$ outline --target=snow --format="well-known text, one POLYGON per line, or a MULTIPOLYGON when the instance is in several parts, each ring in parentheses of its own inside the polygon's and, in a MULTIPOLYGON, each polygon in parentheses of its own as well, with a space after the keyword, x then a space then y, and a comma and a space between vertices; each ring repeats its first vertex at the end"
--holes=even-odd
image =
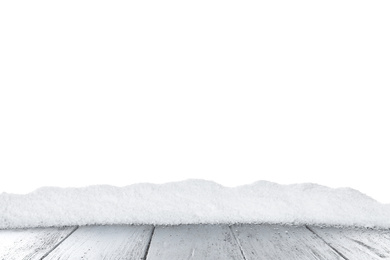
POLYGON ((0 228, 17 228, 59 226, 105 224, 143 224, 166 225, 207 223, 211 224, 254 223, 303 224, 333 226, 350 226, 380 228, 390 228, 390 204, 382 204, 363 194, 358 191, 348 188, 340 188, 334 189, 314 184, 304 184, 282 185, 265 181, 259 181, 253 184, 235 187, 225 187, 214 182, 201 180, 186 180, 186 181, 161 184, 151 184, 143 183, 122 187, 116 187, 103 185, 80 188, 67 188, 45 187, 25 195, 4 193, 0 194, 0 228))

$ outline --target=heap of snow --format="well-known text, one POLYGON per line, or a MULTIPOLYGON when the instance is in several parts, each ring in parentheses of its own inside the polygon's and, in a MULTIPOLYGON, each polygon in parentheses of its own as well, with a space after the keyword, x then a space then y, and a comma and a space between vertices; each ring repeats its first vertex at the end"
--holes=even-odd
POLYGON ((136 184, 125 187, 101 186, 92 186, 84 188, 41 188, 29 194, 23 195, 10 194, 4 193, 0 194, 0 228, 15 228, 107 224, 143 224, 166 225, 206 223, 210 224, 257 223, 302 224, 334 226, 351 226, 381 228, 390 228, 390 204, 382 204, 353 189, 345 188, 335 189, 313 184, 281 185, 264 181, 260 181, 249 185, 231 188, 225 187, 213 182, 198 180, 187 180, 187 181, 163 184, 136 184))

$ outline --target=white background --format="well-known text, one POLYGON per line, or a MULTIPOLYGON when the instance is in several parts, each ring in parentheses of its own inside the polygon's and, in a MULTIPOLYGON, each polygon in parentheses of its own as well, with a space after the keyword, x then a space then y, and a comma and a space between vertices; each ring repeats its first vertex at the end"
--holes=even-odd
POLYGON ((390 10, 388 1, 264 1, 209 1, 1 1, 0 9, 0 192, 25 193, 42 186, 82 186, 96 184, 127 185, 139 182, 159 183, 194 178, 213 180, 229 187, 264 180, 285 184, 311 182, 333 187, 353 187, 385 203, 390 203, 389 175, 390 167, 390 10))

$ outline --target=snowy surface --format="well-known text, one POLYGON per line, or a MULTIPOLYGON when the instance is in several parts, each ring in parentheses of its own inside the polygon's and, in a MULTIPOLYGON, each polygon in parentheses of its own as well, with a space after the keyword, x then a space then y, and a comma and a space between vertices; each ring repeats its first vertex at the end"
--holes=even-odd
POLYGON ((214 182, 199 180, 186 180, 188 181, 160 184, 135 184, 127 187, 99 186, 92 186, 84 188, 63 188, 45 187, 25 195, 21 195, 4 193, 0 194, 0 228, 104 224, 155 224, 160 225, 210 223, 272 223, 350 226, 390 228, 390 204, 382 204, 355 190, 347 188, 334 189, 314 184, 305 184, 283 185, 262 181, 247 185, 231 188, 222 186, 214 182))

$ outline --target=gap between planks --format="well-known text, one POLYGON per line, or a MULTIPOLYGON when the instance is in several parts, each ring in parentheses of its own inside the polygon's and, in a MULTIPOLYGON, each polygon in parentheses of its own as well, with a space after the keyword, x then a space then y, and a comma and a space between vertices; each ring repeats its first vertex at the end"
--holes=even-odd
POLYGON ((237 237, 232 229, 232 225, 229 225, 229 228, 239 248, 242 256, 244 260, 246 260, 246 258, 241 244, 237 237))
POLYGON ((350 260, 346 257, 340 252, 326 241, 318 234, 312 229, 309 226, 305 225, 305 226, 307 229, 318 237, 327 245, 343 258, 346 260, 350 260))
POLYGON ((156 228, 154 225, 152 228, 152 232, 150 237, 149 240, 144 256, 144 257, 141 259, 146 260, 149 252, 150 247, 154 234, 156 228))
POLYGON ((46 256, 47 256, 53 251, 63 242, 76 231, 79 227, 80 226, 75 226, 73 230, 66 236, 57 244, 50 250, 44 255, 43 255, 41 259, 43 260, 46 256))

